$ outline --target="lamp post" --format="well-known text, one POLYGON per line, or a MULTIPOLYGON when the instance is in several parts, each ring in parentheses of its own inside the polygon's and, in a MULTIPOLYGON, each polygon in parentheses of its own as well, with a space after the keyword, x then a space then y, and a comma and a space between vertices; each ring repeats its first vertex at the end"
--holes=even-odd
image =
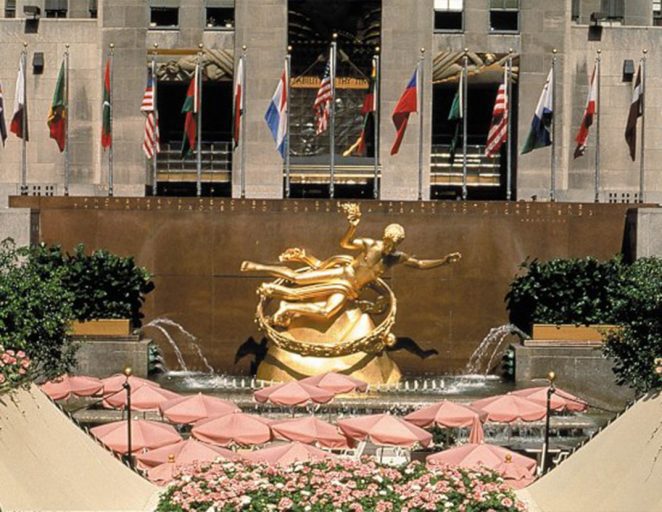
POLYGON ((556 377, 555 372, 551 371, 546 375, 549 382, 549 386, 547 390, 546 403, 546 416, 545 423, 544 440, 541 464, 542 473, 543 475, 548 468, 549 439, 550 423, 551 397, 555 392, 554 382, 556 377))
POLYGON ((123 373, 127 377, 122 387, 126 390, 127 396, 126 404, 127 416, 127 458, 129 467, 133 469, 132 448, 131 418, 131 386, 129 382, 129 379, 132 374, 132 367, 126 366, 123 373))

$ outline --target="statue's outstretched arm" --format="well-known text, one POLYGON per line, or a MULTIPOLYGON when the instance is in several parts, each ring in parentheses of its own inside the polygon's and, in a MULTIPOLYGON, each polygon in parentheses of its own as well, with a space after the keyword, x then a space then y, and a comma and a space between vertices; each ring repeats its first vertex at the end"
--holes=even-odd
POLYGON ((357 203, 346 203, 341 205, 341 209, 346 213, 349 225, 344 235, 340 241, 340 246, 345 249, 354 250, 359 250, 364 248, 364 245, 361 239, 354 239, 361 216, 360 208, 357 203))
POLYGON ((428 269, 435 268, 440 266, 457 262, 461 259, 461 254, 458 252, 454 252, 449 254, 442 258, 438 259, 420 260, 411 256, 406 256, 403 262, 404 265, 415 268, 422 269, 428 269))

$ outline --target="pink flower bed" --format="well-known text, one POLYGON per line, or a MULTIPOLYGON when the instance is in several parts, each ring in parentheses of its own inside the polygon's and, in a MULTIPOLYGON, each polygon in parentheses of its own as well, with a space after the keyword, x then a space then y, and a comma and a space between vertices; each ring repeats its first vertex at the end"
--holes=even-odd
POLYGON ((417 462, 401 467, 384 466, 367 459, 360 462, 345 460, 332 460, 315 463, 302 463, 286 468, 228 462, 220 462, 185 467, 161 498, 157 512, 199 511, 208 512, 250 511, 337 512, 402 512, 435 511, 510 512, 526 510, 523 504, 517 500, 513 492, 496 473, 486 470, 473 470, 440 466, 430 469, 417 462))
POLYGON ((0 344, 0 391, 4 389, 15 387, 27 381, 28 375, 30 370, 31 362, 25 353, 21 350, 17 351, 5 348, 0 344))

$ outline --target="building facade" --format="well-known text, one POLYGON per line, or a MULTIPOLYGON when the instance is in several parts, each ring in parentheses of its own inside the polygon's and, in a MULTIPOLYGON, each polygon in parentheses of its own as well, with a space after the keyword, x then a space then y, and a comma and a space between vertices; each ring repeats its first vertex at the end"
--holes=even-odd
MULTIPOLYGON (((596 122, 592 127, 586 154, 574 159, 575 135, 580 125, 596 56, 601 57, 599 182, 598 197, 601 202, 639 202, 641 154, 632 162, 623 136, 639 61, 646 53, 644 188, 646 202, 662 202, 662 177, 657 160, 662 153, 661 67, 657 58, 662 37, 660 2, 649 0, 372 0, 361 2, 346 0, 0 0, 0 71, 7 124, 11 115, 19 56, 27 48, 27 86, 30 138, 27 147, 27 194, 63 195, 65 159, 49 136, 46 122, 61 60, 69 49, 69 194, 107 196, 109 180, 109 154, 100 146, 103 68, 113 43, 113 189, 116 196, 195 195, 196 157, 180 155, 184 117, 180 110, 197 61, 203 65, 202 126, 202 195, 279 199, 285 196, 284 166, 263 117, 282 71, 288 46, 292 46, 291 143, 291 197, 329 197, 329 134, 315 136, 312 104, 324 68, 332 32, 338 34, 338 74, 335 197, 378 197, 384 200, 416 200, 421 189, 423 199, 461 198, 464 166, 461 144, 451 158, 454 125, 447 117, 466 55, 468 74, 467 121, 467 187, 469 199, 506 199, 507 167, 512 171, 511 199, 549 199, 554 159, 554 188, 557 201, 593 202, 596 194, 596 122), (491 160, 482 156, 496 93, 508 55, 513 56, 512 149, 491 160), (555 54, 554 155, 549 147, 518 155, 555 54), (422 181, 419 185, 419 118, 413 113, 399 153, 389 154, 396 132, 390 116, 420 58, 422 47, 422 181), (162 146, 155 173, 141 150, 145 118, 140 109, 150 59, 156 59, 162 146), (368 90, 371 61, 379 46, 378 142, 359 155, 341 156, 362 130, 361 102, 368 90), (245 148, 231 144, 233 69, 246 46, 245 148)), ((4 198, 21 192, 22 142, 11 133, 0 153, 0 195, 4 198)), ((642 118, 637 143, 641 144, 642 118)))

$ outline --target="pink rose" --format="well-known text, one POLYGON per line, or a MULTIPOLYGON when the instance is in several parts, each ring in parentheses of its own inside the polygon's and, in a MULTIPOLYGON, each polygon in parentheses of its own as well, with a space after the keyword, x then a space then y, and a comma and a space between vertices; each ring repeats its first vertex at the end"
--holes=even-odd
POLYGON ((0 374, 0 384, 4 383, 6 379, 5 375, 1 373, 0 374))
POLYGON ((22 363, 21 361, 21 366, 26 369, 30 368, 31 362, 30 360, 26 358, 27 359, 23 359, 22 363))
POLYGON ((11 356, 15 356, 16 355, 14 350, 7 350, 6 353, 11 356))
POLYGON ((25 368, 20 367, 18 371, 19 375, 25 375, 27 373, 25 369, 25 368))
POLYGON ((16 356, 20 359, 25 358, 26 356, 25 352, 21 350, 17 352, 16 356))
POLYGON ((510 498, 506 497, 504 497, 501 501, 501 505, 505 507, 512 507, 514 503, 513 502, 510 498))

